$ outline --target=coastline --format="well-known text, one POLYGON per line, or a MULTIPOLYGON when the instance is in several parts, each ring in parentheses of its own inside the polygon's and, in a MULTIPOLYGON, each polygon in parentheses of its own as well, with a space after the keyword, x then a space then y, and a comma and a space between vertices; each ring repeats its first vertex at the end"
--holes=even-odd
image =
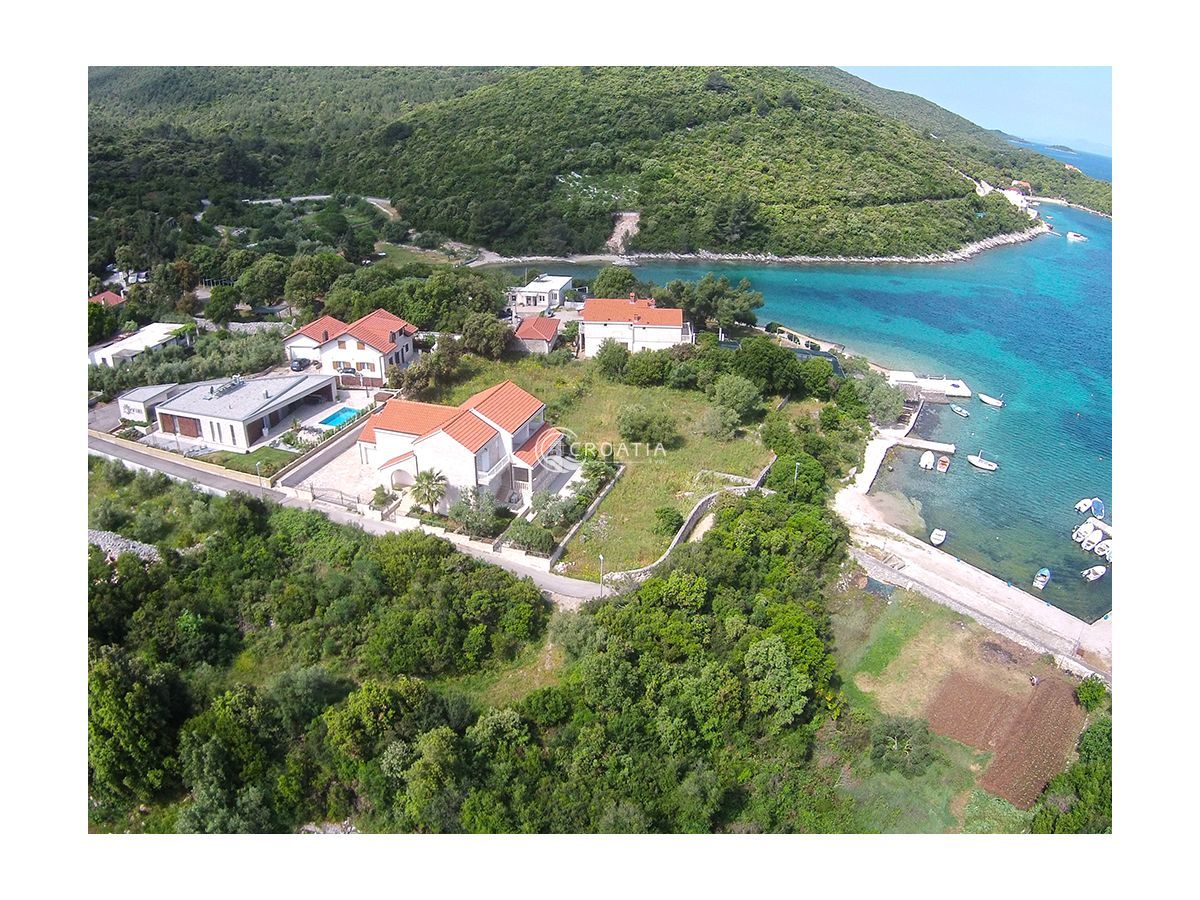
POLYGON ((1084 211, 1097 216, 1112 220, 1112 215, 1078 204, 1067 201, 1059 198, 1055 198, 1036 196, 1032 196, 1028 199, 1041 203, 1049 203, 1055 205, 1065 206, 1084 211))
POLYGON ((772 254, 694 252, 690 253, 659 253, 643 252, 623 254, 579 254, 568 256, 526 256, 504 257, 491 251, 481 250, 476 258, 467 263, 468 268, 495 265, 521 265, 533 263, 553 263, 579 265, 600 264, 636 266, 642 261, 688 261, 741 262, 794 265, 799 264, 933 264, 965 261, 989 249, 1025 242, 1052 231, 1048 223, 1040 220, 1037 225, 1024 231, 1002 234, 966 245, 957 250, 915 257, 898 256, 870 257, 777 256, 772 254))

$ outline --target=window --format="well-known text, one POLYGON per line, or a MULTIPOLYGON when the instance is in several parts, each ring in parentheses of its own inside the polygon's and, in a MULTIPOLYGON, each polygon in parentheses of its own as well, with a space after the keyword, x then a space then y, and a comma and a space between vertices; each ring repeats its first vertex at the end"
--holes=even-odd
POLYGON ((366 363, 365 368, 369 371, 374 372, 376 368, 374 363, 366 363))
POLYGON ((356 364, 356 368, 358 371, 362 371, 366 369, 369 364, 360 362, 356 364))
POLYGON ((357 349, 360 350, 365 350, 365 346, 364 342, 358 340, 357 345, 357 349))
POLYGON ((340 339, 337 343, 337 348, 343 350, 347 348, 346 341, 340 339))

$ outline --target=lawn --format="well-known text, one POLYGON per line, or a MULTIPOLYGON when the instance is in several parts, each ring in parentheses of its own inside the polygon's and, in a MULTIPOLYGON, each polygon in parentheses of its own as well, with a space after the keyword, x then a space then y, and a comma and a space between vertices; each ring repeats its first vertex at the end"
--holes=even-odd
POLYGON ((444 694, 458 694, 468 697, 477 709, 497 708, 514 705, 534 691, 558 683, 565 658, 562 649, 548 641, 539 647, 528 647, 508 665, 463 676, 441 679, 430 683, 434 689, 444 694))
POLYGON ((426 250, 410 246, 402 246, 382 241, 376 243, 375 250, 385 254, 385 258, 378 261, 375 265, 396 266, 416 262, 422 262, 434 265, 449 264, 455 260, 444 252, 437 250, 426 250))
POLYGON ((549 420, 572 431, 579 442, 613 443, 615 461, 626 466, 623 474, 592 517, 573 538, 561 560, 571 576, 599 580, 599 555, 604 554, 606 572, 632 569, 654 562, 668 546, 671 536, 654 533, 655 509, 668 506, 686 515, 702 496, 730 482, 703 471, 754 477, 771 457, 752 427, 728 442, 700 435, 696 424, 709 403, 701 392, 658 387, 635 387, 609 382, 596 372, 592 361, 551 367, 532 357, 487 361, 465 356, 461 378, 441 391, 437 401, 458 404, 474 393, 508 378, 547 403, 549 420), (619 408, 636 404, 672 415, 683 438, 679 446, 652 453, 628 445, 623 449, 615 426, 619 408))
POLYGON ((242 454, 225 451, 216 451, 198 458, 203 461, 233 470, 253 475, 260 473, 255 464, 261 464, 261 475, 267 478, 297 457, 293 452, 271 447, 262 447, 247 454, 242 454))

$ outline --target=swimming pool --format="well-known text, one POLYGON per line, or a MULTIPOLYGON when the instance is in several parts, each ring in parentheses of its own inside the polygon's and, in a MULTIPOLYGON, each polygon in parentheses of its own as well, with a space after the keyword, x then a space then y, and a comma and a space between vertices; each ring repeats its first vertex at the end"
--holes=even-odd
POLYGON ((351 407, 343 407, 321 420, 320 424, 333 427, 337 427, 342 425, 357 415, 358 411, 351 407))

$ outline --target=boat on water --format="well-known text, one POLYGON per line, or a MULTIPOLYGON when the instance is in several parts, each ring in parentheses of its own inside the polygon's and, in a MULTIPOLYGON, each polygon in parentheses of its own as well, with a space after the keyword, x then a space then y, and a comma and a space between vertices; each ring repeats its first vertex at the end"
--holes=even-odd
POLYGON ((943 529, 940 528, 933 530, 930 536, 930 541, 933 546, 940 546, 947 539, 947 532, 943 529))
POLYGON ((1089 583, 1097 580, 1105 575, 1108 568, 1102 565, 1097 565, 1085 570, 1080 573, 1082 578, 1089 583))
POLYGON ((998 463, 984 459, 981 451, 976 455, 969 455, 967 458, 971 465, 984 471, 996 471, 998 468, 998 463))
POLYGON ((1112 563, 1112 550, 1111 545, 1106 551, 1104 555, 1107 562, 1112 563))
POLYGON ((1076 527, 1072 533, 1073 542, 1080 543, 1087 537, 1097 530, 1091 522, 1085 522, 1076 527))
POLYGON ((1051 572, 1048 568, 1044 568, 1039 569, 1033 580, 1033 586, 1039 590, 1044 589, 1045 585, 1051 580, 1051 572))
POLYGON ((924 470, 933 470, 935 463, 935 459, 932 451, 926 450, 919 459, 919 467, 924 470))
POLYGON ((1112 540, 1108 538, 1105 538, 1096 545, 1093 551, 1097 556, 1104 556, 1111 550, 1112 540))
POLYGON ((1083 498, 1075 506, 1076 511, 1081 514, 1086 514, 1091 509, 1092 505, 1096 498, 1083 498))
POLYGON ((1105 507, 1103 501, 1098 498, 1093 498, 1090 509, 1093 516, 1098 519, 1104 519, 1105 515, 1105 507))
POLYGON ((998 399, 982 393, 978 393, 978 399, 987 405, 998 408, 1004 407, 1005 403, 1003 399, 1003 393, 998 399))
POLYGON ((950 407, 953 412, 958 415, 965 418, 969 417, 970 415, 969 411, 960 406, 956 404, 951 404, 950 407))
POLYGON ((947 472, 950 464, 950 460, 948 456, 942 454, 937 461, 936 468, 939 473, 943 473, 947 472))
POLYGON ((1089 239, 1082 234, 1068 230, 1066 237, 1069 242, 1085 242, 1089 239))
POLYGON ((1086 552, 1093 552, 1095 548, 1103 538, 1103 533, 1100 529, 1095 528, 1081 541, 1081 548, 1086 552))

